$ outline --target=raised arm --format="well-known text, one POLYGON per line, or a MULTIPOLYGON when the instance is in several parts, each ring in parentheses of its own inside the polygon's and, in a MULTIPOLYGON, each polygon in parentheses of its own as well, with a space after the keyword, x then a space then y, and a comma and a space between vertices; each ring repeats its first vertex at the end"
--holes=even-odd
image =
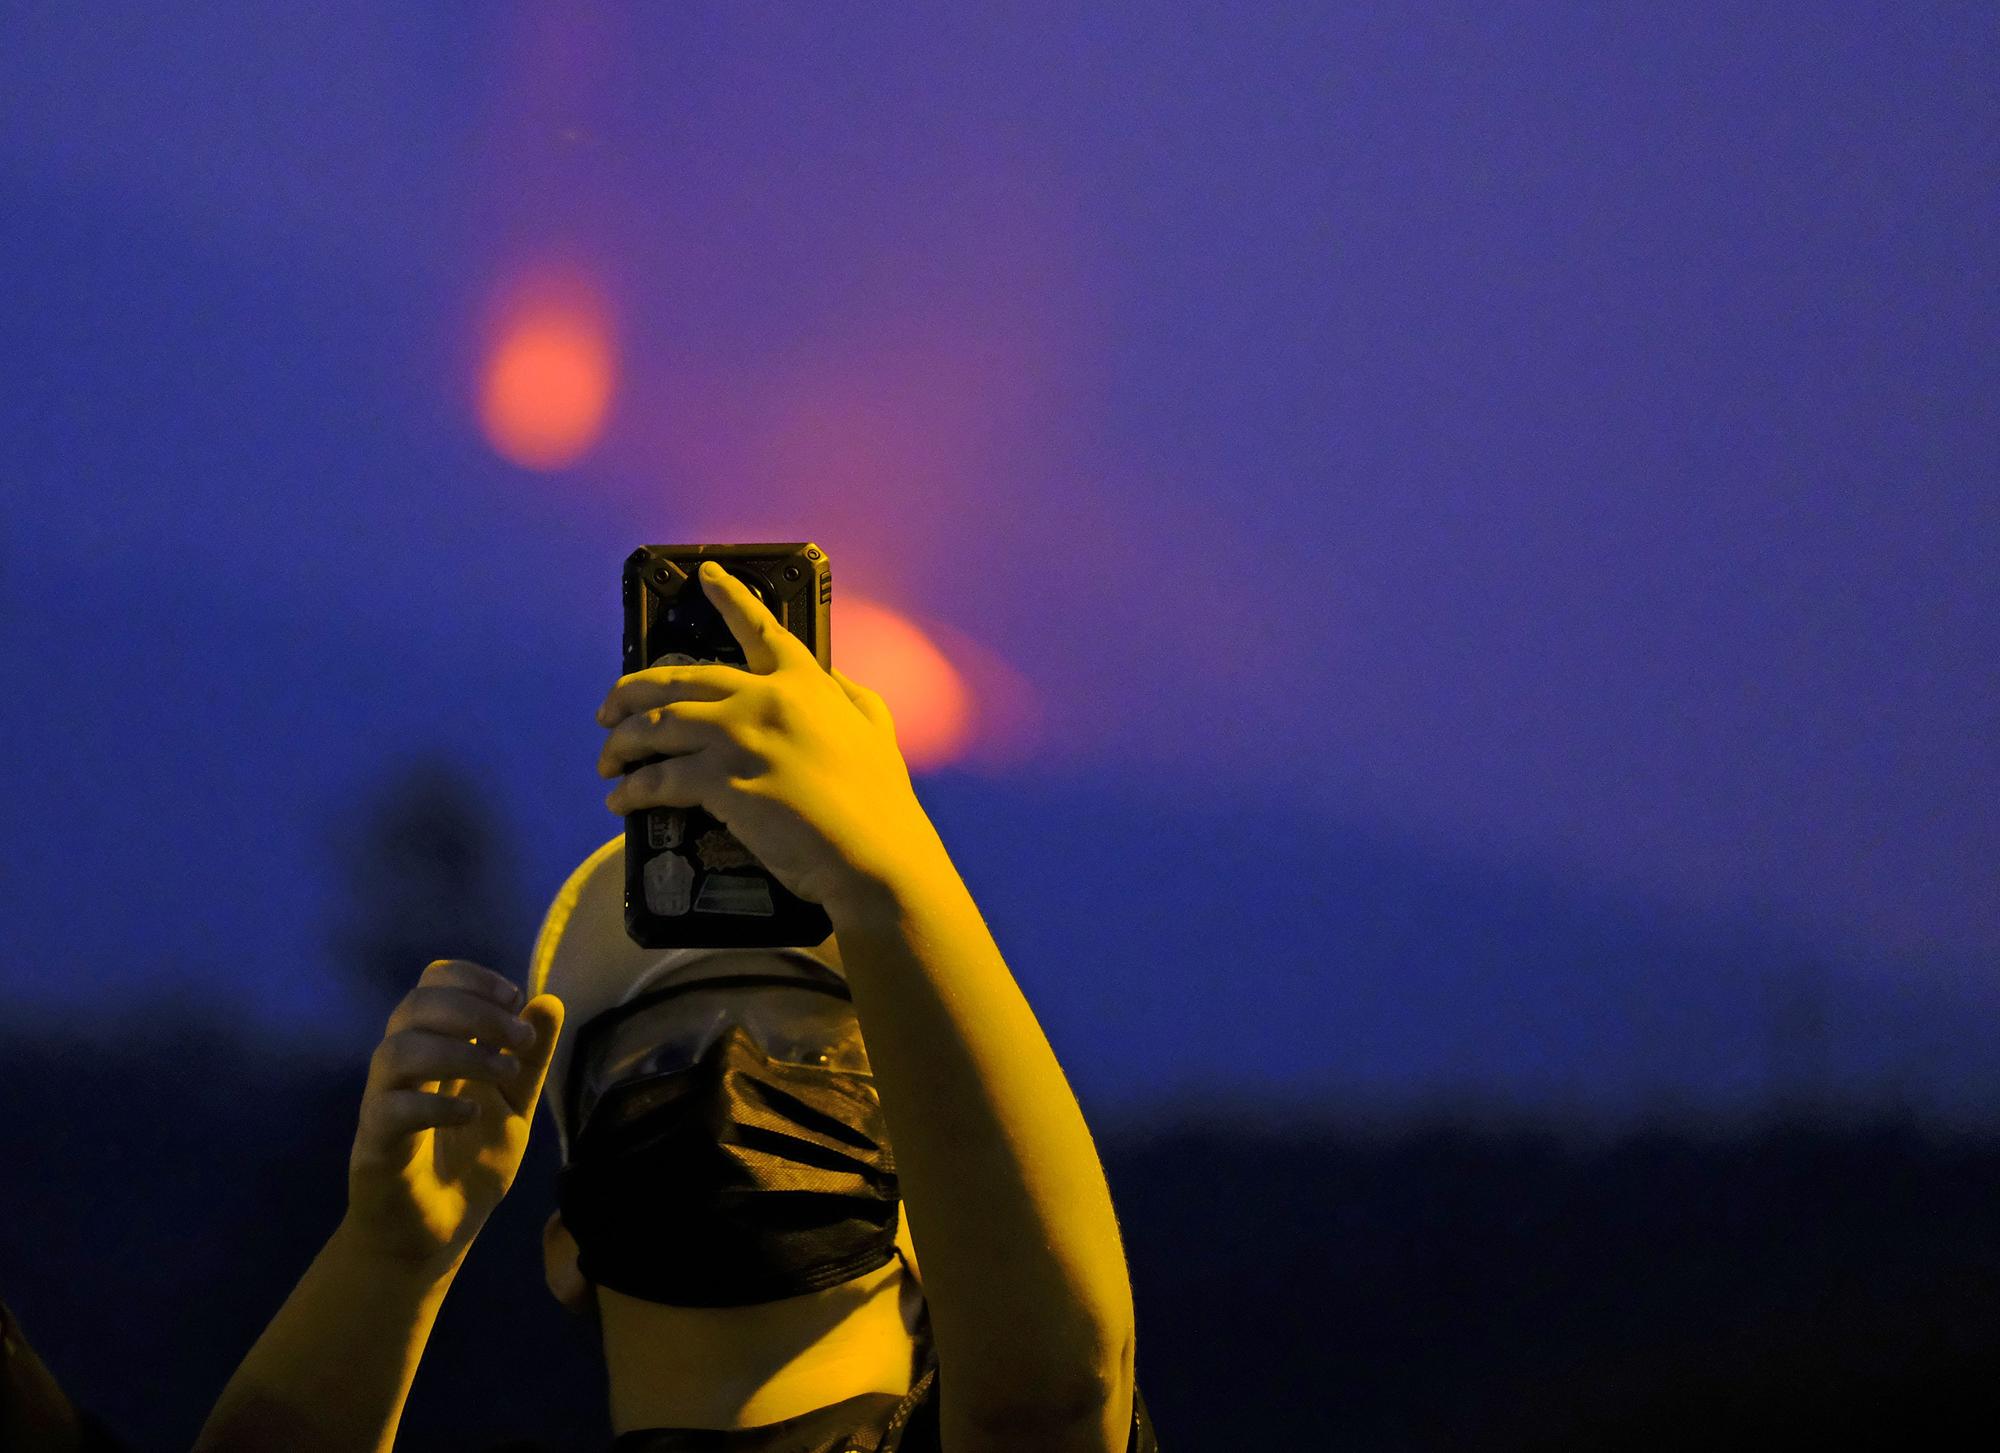
POLYGON ((518 1171, 562 1016, 560 1001, 544 994, 520 1009, 520 991, 504 977, 464 960, 434 961, 394 1012, 371 1062, 350 1162, 347 1211, 338 1227, 226 1386, 197 1440, 197 1452, 387 1453, 435 1317, 467 1250, 518 1171))
POLYGON ((946 1453, 1032 1448, 1060 1453, 1116 1453, 1127 1446, 1133 1383, 1133 1322, 1129 1282, 1106 1182, 1087 1128, 1054 1054, 914 792, 881 697, 821 665, 739 581, 703 569, 702 584, 744 651, 747 671, 714 663, 658 667, 620 678, 598 713, 611 730, 598 769, 607 778, 642 762, 606 798, 612 812, 697 804, 715 815, 792 891, 827 908, 856 1005, 893 1145, 939 1348, 942 1428, 946 1453))
POLYGON ((1057 1059, 961 879, 927 821, 908 825, 908 852, 893 868, 828 907, 887 1120, 940 1351, 942 1432, 947 1453, 1031 1443, 1041 1449, 1123 1450, 1130 1425, 1134 1342, 1130 1285, 1106 1180, 1085 1122, 1057 1059))

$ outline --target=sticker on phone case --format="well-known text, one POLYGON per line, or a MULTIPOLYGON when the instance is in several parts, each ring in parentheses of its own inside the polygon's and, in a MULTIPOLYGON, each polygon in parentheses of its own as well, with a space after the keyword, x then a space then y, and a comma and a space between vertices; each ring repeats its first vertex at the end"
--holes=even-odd
POLYGON ((643 869, 643 881, 646 906, 651 913, 662 916, 679 916, 689 912, 694 869, 686 859, 675 853, 668 852, 648 860, 643 869))
POLYGON ((648 811, 646 821, 648 847, 654 851, 678 849, 682 844, 685 828, 685 812, 676 808, 656 808, 648 811))
POLYGON ((756 858, 726 827, 719 825, 701 836, 695 843, 695 851, 704 867, 710 869, 725 869, 758 866, 756 858))
POLYGON ((696 912, 765 916, 773 916, 774 908, 769 883, 765 878, 731 874, 708 873, 693 907, 696 912))

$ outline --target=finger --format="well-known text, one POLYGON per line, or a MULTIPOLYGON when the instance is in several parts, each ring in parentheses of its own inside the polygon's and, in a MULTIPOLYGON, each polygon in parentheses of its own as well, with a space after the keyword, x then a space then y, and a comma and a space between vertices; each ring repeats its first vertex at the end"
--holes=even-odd
POLYGON ((550 1062, 564 1022, 564 1004, 552 994, 542 994, 531 1000, 522 1012, 523 1018, 534 1031, 535 1037, 531 1045, 517 1052, 519 1071, 513 1080, 501 1083, 500 1092, 513 1111, 524 1116, 531 1115, 546 1080, 550 1062))
POLYGON ((613 726, 630 714, 676 701, 710 701, 726 699, 745 684, 744 678, 750 674, 735 666, 721 663, 698 663, 652 667, 620 677, 596 711, 599 725, 613 726))
POLYGON ((399 1148, 398 1144, 426 1129, 468 1123, 476 1118, 477 1108, 473 1101, 453 1094, 398 1088, 371 1096, 363 1103, 359 1136, 367 1150, 388 1156, 399 1148))
POLYGON ((519 986, 505 976, 468 960, 447 959, 431 961, 420 977, 418 988, 442 987, 459 989, 488 999, 511 1011, 520 1007, 523 996, 519 986))
POLYGON ((632 770, 606 795, 606 805, 612 812, 623 815, 654 807, 685 807, 713 806, 706 800, 713 790, 712 752, 701 751, 668 758, 632 770))
POLYGON ((600 776, 608 778, 619 774, 627 764, 655 756, 684 754, 714 744, 720 731, 721 708, 713 704, 682 701, 637 712, 618 723, 607 739, 596 767, 600 776))
POLYGON ((704 561, 698 572, 703 588, 744 653, 747 668, 760 674, 772 672, 803 657, 818 664, 810 649, 778 621, 767 606, 754 592, 714 561, 704 561))
POLYGON ((875 691, 854 681, 837 669, 829 668, 829 672, 854 704, 871 723, 893 735, 894 729, 893 719, 883 698, 875 691))
POLYGON ((518 1063, 495 1048, 472 1044, 466 1039, 415 1029, 405 1029, 386 1035, 371 1060, 368 1093, 410 1088, 454 1078, 508 1083, 518 1072, 518 1063))
POLYGON ((489 999, 461 989, 421 985, 406 996, 388 1020, 388 1034, 414 1028, 465 1040, 476 1040, 493 1048, 521 1048, 532 1041, 532 1029, 520 1018, 489 999))

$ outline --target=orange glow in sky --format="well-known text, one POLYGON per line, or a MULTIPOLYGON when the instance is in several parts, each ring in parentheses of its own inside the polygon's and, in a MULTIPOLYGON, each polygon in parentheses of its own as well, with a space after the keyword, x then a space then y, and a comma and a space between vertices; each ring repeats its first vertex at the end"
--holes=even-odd
POLYGON ((847 593, 835 602, 832 663, 844 674, 881 694, 894 718, 898 745, 912 770, 922 770, 954 760, 964 752, 972 735, 973 697, 960 673, 923 631, 892 610, 847 593))
POLYGON ((501 305, 494 337, 483 363, 479 387, 479 414, 486 437, 497 451, 516 464, 539 471, 561 469, 581 458, 600 437, 609 411, 617 366, 606 313, 585 288, 546 283, 525 285, 501 305))

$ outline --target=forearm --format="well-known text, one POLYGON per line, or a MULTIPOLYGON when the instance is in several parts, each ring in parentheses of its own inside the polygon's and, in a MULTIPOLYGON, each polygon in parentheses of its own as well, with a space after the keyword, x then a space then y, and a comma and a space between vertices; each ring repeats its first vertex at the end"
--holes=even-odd
POLYGON ((344 1225, 334 1233, 226 1386, 197 1441, 197 1453, 231 1453, 280 1448, 308 1453, 388 1453, 420 1358, 458 1263, 434 1267, 388 1261, 359 1247, 344 1225))
POLYGON ((899 867, 829 908, 890 1131, 940 1351, 962 1393, 973 1368, 995 1400, 1058 1388, 1087 1399, 1094 1388, 1129 1385, 1133 1318, 1129 1282, 1108 1188, 1085 1121, 1051 1048, 941 842, 925 821, 899 867))

